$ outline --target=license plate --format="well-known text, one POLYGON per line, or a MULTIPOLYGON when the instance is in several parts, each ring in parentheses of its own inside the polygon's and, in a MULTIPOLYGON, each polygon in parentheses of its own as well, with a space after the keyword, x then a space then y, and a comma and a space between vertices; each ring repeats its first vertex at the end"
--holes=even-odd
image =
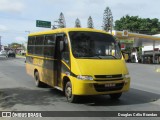
POLYGON ((105 87, 115 87, 117 85, 113 83, 108 83, 110 84, 105 84, 105 87))

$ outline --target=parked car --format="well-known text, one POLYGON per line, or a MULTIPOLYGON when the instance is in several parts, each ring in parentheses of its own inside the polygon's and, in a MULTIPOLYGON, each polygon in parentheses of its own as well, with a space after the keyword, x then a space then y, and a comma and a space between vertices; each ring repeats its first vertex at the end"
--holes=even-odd
POLYGON ((16 55, 15 52, 13 50, 9 50, 7 54, 8 57, 14 57, 15 59, 16 55))
POLYGON ((7 52, 5 50, 1 50, 3 51, 0 51, 0 57, 7 57, 7 52))

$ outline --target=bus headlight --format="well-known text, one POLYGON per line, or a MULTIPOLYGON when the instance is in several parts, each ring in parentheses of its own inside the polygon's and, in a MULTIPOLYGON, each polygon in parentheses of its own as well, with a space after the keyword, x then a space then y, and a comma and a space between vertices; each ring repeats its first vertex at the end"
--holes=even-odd
POLYGON ((129 74, 125 74, 124 77, 125 78, 130 78, 129 74))
POLYGON ((91 76, 85 76, 79 75, 78 74, 77 79, 84 80, 93 80, 93 77, 91 76))
POLYGON ((127 85, 129 81, 128 79, 130 79, 130 78, 129 74, 125 74, 124 76, 125 80, 124 82, 126 86, 127 85))
POLYGON ((130 78, 129 74, 125 74, 127 75, 124 75, 125 78, 130 78))

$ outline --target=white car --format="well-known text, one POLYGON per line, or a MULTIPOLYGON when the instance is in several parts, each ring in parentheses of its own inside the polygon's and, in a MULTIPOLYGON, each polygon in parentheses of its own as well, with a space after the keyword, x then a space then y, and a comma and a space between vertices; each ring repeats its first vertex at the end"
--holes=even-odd
POLYGON ((7 52, 5 50, 1 50, 0 53, 0 57, 7 57, 7 52))

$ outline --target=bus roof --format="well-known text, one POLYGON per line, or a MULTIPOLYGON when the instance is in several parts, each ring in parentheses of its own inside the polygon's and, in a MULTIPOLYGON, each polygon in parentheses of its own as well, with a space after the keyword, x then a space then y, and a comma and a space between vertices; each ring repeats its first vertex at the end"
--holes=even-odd
POLYGON ((30 32, 29 36, 32 36, 46 34, 59 33, 65 32, 66 33, 70 31, 83 31, 96 32, 105 33, 110 34, 105 31, 95 29, 87 28, 58 28, 60 29, 56 29, 44 31, 31 33, 30 32))

